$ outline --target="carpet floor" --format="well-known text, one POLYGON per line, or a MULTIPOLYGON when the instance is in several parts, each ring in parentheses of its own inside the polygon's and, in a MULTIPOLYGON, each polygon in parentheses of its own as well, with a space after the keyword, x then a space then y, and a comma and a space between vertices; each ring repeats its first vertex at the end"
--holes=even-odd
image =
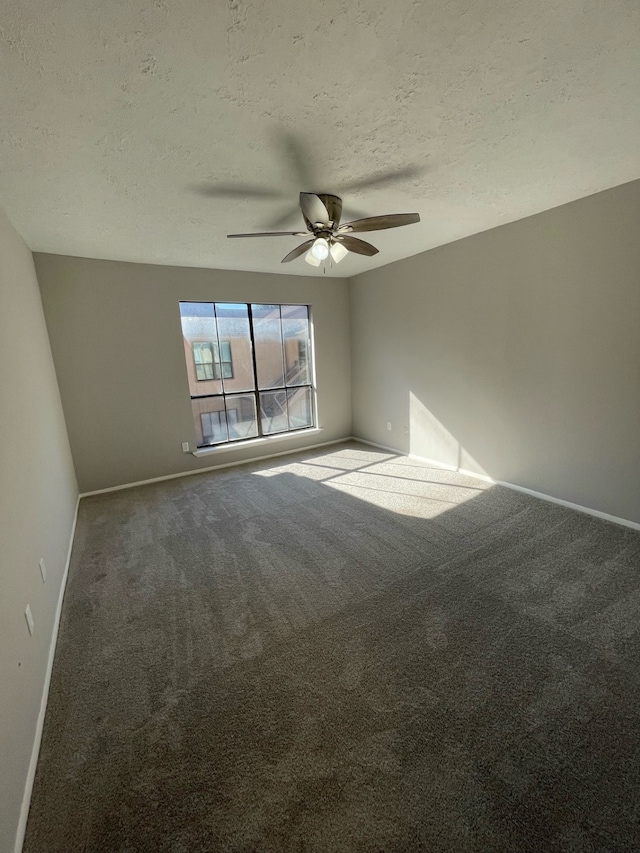
POLYGON ((640 850, 640 534, 509 490, 353 443, 88 498, 81 502, 24 853, 136 853, 410 851, 580 853, 640 850))

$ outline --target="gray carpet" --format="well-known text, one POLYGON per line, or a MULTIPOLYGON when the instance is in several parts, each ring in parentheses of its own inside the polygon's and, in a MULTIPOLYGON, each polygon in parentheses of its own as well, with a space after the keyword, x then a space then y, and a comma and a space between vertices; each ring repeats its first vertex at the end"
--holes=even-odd
POLYGON ((224 851, 487 851, 639 851, 640 845, 640 534, 499 487, 351 444, 82 500, 25 846, 26 853, 120 853, 224 851))

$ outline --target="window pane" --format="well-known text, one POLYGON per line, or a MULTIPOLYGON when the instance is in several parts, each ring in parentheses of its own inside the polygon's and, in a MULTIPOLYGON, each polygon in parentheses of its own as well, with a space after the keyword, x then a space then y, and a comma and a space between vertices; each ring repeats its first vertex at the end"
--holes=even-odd
POLYGON ((201 422, 203 433, 203 439, 205 444, 220 442, 225 440, 225 431, 222 413, 219 412, 201 413, 201 422))
POLYGON ((284 386, 284 365, 279 305, 252 305, 253 323, 257 369, 258 388, 265 389, 284 386))
POLYGON ((288 430, 288 423, 286 391, 272 391, 260 393, 260 398, 261 420, 263 434, 265 435, 288 430))
POLYGON ((247 304, 222 303, 215 303, 215 310, 219 338, 220 342, 218 356, 225 393, 253 390, 255 386, 253 374, 253 362, 247 304))
POLYGON ((228 441, 227 423, 225 406, 223 397, 217 397, 195 398, 191 400, 196 434, 196 440, 199 447, 228 441))
POLYGON ((293 430, 313 426, 311 389, 307 387, 287 390, 288 402, 288 409, 289 429, 293 430))
POLYGON ((285 361, 285 377, 287 386, 310 384, 310 368, 308 356, 309 342, 309 334, 308 311, 307 306, 286 306, 281 306, 285 361))
POLYGON ((217 331, 213 303, 180 302, 180 311, 190 391, 192 396, 204 394, 217 394, 222 392, 222 384, 219 380, 219 373, 214 371, 213 358, 214 349, 217 345, 217 331))
POLYGON ((254 437, 258 435, 258 430, 256 412, 256 403, 254 394, 248 395, 226 396, 226 403, 229 439, 234 440, 254 437))

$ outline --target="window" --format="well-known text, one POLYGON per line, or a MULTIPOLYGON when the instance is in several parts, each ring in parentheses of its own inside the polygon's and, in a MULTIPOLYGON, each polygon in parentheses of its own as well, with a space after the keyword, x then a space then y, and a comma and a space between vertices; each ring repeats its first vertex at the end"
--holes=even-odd
POLYGON ((231 350, 230 342, 226 341, 220 342, 219 346, 217 342, 192 341, 192 348, 197 382, 216 379, 233 377, 231 350))
POLYGON ((228 303, 180 302, 180 310, 197 444, 201 447, 306 429, 314 426, 309 312, 307 305, 277 305, 228 303))

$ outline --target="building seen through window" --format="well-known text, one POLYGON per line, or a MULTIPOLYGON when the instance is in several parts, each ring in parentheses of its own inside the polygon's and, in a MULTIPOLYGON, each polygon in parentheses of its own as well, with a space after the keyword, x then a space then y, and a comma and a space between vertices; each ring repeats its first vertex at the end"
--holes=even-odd
POLYGON ((232 378, 233 374, 231 351, 231 345, 229 341, 211 342, 193 341, 193 355, 197 381, 225 378, 232 378))
POLYGON ((311 428, 314 422, 310 329, 308 306, 194 302, 180 302, 180 309, 190 394, 198 447, 311 428))

